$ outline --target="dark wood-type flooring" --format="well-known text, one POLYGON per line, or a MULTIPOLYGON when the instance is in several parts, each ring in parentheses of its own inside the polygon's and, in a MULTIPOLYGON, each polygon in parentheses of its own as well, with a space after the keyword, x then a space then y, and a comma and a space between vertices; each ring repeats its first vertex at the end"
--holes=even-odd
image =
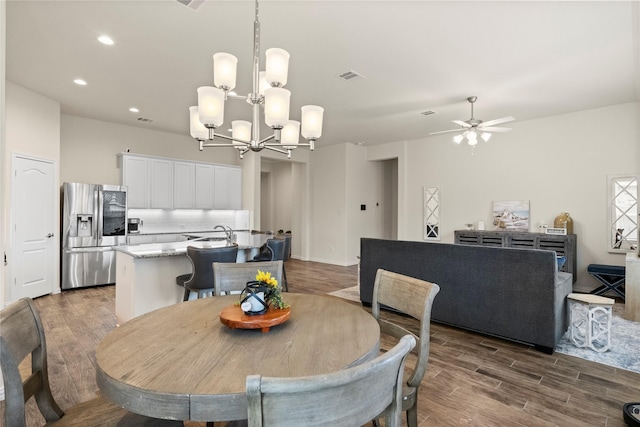
MULTIPOLYGON (((425 426, 625 426, 621 408, 625 402, 640 401, 640 374, 630 372, 556 353, 549 355, 538 352, 527 346, 480 335, 433 323, 429 368, 420 390, 419 407, 419 424, 425 426)), ((54 396, 62 408, 94 397, 98 391, 95 381, 95 349, 100 340, 115 327, 114 302, 115 286, 100 287, 68 291, 35 299, 45 326, 49 355, 49 367, 54 396)), ((357 266, 343 267, 291 259, 286 265, 290 292, 322 294, 357 285, 357 266)), ((28 426, 40 426, 45 424, 31 400, 29 404, 28 426)), ((415 330, 417 326, 405 317, 384 313, 415 330)), ((204 426, 204 423, 186 422, 187 427, 204 426)), ((383 349, 393 344, 383 339, 383 349)))

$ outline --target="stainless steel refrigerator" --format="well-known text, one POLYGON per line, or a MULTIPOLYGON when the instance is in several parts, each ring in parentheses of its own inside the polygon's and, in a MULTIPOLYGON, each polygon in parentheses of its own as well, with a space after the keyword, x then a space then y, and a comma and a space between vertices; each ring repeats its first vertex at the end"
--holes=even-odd
POLYGON ((123 186, 76 183, 64 183, 63 187, 61 275, 61 289, 67 289, 115 283, 115 255, 114 246, 126 244, 127 204, 127 188, 123 186))

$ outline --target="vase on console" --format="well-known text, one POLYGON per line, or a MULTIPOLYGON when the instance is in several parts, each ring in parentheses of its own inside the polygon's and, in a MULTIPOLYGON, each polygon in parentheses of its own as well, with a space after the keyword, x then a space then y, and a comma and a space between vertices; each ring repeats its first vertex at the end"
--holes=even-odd
POLYGON ((554 228, 563 228, 567 230, 567 234, 573 234, 573 220, 568 212, 561 212, 554 220, 554 228))

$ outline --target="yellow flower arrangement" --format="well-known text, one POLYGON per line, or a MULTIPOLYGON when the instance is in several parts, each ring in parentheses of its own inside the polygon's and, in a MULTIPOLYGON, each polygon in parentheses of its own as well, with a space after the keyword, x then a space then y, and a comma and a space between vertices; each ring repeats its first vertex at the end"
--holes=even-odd
POLYGON ((268 291, 266 293, 266 301, 271 304, 272 307, 276 309, 282 309, 287 308, 290 306, 284 302, 282 298, 281 291, 276 278, 271 276, 271 272, 265 272, 258 270, 256 277, 256 281, 268 287, 268 291))

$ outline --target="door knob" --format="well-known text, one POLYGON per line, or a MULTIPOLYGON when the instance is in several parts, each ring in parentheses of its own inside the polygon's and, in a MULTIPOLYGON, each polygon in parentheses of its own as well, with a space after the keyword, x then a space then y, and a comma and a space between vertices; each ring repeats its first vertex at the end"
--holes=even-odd
POLYGON ((45 237, 50 238, 54 236, 54 234, 52 233, 50 233, 45 237))

